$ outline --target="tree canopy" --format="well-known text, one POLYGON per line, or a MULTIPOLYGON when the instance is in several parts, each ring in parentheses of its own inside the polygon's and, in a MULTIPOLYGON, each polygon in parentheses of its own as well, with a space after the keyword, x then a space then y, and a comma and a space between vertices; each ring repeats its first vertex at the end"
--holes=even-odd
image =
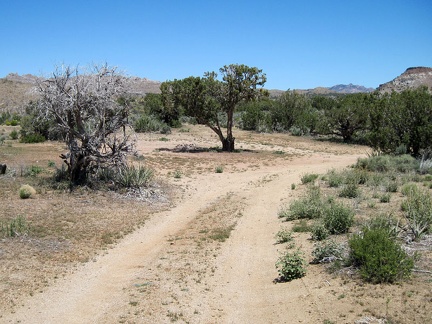
POLYGON ((203 77, 190 77, 180 80, 169 81, 162 83, 161 88, 163 106, 168 111, 175 111, 179 109, 183 109, 185 114, 196 118, 197 122, 205 125, 212 129, 218 136, 222 144, 222 150, 230 152, 234 150, 235 144, 235 137, 233 136, 234 116, 235 109, 239 103, 244 102, 252 101, 262 96, 268 96, 268 93, 262 88, 266 81, 266 77, 262 70, 255 67, 249 67, 245 65, 231 64, 220 68, 221 80, 219 80, 216 72, 206 72, 203 77), (221 129, 225 127, 226 133, 221 129))

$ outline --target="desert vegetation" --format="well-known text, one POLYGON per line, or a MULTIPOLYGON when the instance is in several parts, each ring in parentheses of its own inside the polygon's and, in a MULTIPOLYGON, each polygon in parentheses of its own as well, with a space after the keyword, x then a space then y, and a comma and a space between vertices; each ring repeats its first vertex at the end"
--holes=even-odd
MULTIPOLYGON (((243 305, 252 312, 263 305, 249 305, 250 300, 261 300, 268 291, 275 300, 280 297, 295 314, 292 294, 301 291, 312 307, 310 320, 317 322, 351 321, 368 317, 398 323, 428 323, 430 299, 432 212, 432 166, 430 152, 431 94, 424 88, 389 94, 360 94, 333 96, 307 96, 291 90, 274 99, 258 88, 267 80, 261 70, 241 65, 232 65, 221 68, 222 80, 214 73, 163 83, 162 94, 149 94, 143 97, 126 94, 122 79, 113 68, 102 66, 83 72, 68 68, 56 71, 52 78, 39 83, 40 98, 30 102, 22 113, 1 112, 0 159, 8 165, 5 174, 0 176, 2 212, 0 216, 0 256, 3 260, 1 281, 2 309, 12 314, 26 297, 39 296, 83 263, 95 263, 131 233, 140 233, 139 241, 151 240, 152 260, 145 253, 134 259, 135 250, 125 253, 125 268, 116 272, 130 274, 129 281, 117 284, 128 301, 115 316, 120 323, 140 320, 206 322, 209 317, 223 319, 227 308, 234 314, 243 305), (156 239, 146 227, 156 223, 166 230, 156 239), (233 299, 229 289, 250 294, 233 299), (343 169, 339 161, 349 161, 352 165, 343 169), (231 254, 238 259, 228 263, 231 254)), ((265 314, 277 322, 274 310, 265 314)))

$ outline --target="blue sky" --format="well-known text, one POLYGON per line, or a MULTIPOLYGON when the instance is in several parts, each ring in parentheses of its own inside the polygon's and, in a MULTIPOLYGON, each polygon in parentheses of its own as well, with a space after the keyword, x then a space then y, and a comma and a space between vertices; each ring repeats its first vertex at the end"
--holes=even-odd
POLYGON ((267 76, 266 89, 303 89, 352 83, 376 88, 379 84, 389 81, 411 66, 432 66, 432 0, 331 1, 290 1, 276 0, 260 1, 166 0, 80 1, 40 1, 0 0, 0 78, 10 73, 48 75, 60 64, 85 66, 94 63, 107 63, 118 67, 127 74, 162 81, 191 76, 202 76, 205 71, 216 71, 225 64, 238 63, 259 67, 267 76))

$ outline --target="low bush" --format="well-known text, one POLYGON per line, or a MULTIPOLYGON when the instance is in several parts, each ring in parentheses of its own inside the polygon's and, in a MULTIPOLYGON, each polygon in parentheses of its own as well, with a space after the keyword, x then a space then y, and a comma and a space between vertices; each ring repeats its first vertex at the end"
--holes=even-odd
POLYGON ((355 198, 360 196, 361 192, 360 188, 359 188, 358 184, 354 183, 349 183, 345 185, 344 185, 340 191, 339 193, 339 197, 348 198, 355 198))
POLYGON ((384 193, 386 194, 382 194, 379 198, 380 202, 383 203, 389 203, 391 199, 391 197, 390 193, 384 193))
POLYGON ((314 224, 311 229, 311 236, 312 240, 317 241, 321 241, 326 239, 329 235, 330 234, 328 230, 322 222, 318 222, 314 224))
POLYGON ((354 211, 350 208, 340 203, 332 203, 324 209, 324 214, 323 219, 324 225, 330 234, 338 234, 347 233, 349 229, 352 225, 354 220, 354 211))
POLYGON ((311 263, 325 263, 332 262, 338 260, 342 260, 345 250, 342 244, 339 244, 333 240, 329 240, 322 243, 315 244, 314 250, 312 252, 313 259, 311 263))
POLYGON ((28 167, 27 167, 24 172, 24 175, 29 177, 33 177, 43 172, 43 168, 37 165, 32 165, 28 167))
POLYGON ((17 130, 13 130, 9 135, 9 137, 13 140, 14 140, 18 139, 19 135, 18 131, 17 130))
POLYGON ((38 143, 45 142, 46 140, 46 139, 43 135, 36 133, 32 133, 34 134, 30 134, 22 135, 20 138, 20 142, 23 143, 38 143))
POLYGON ((292 241, 293 239, 292 234, 293 233, 285 228, 284 228, 280 230, 279 230, 275 236, 276 242, 276 244, 280 244, 292 241))
POLYGON ((306 219, 301 219, 293 225, 292 230, 294 232, 298 233, 311 232, 312 228, 312 224, 311 226, 306 219))
POLYGON ((287 221, 306 218, 307 219, 312 219, 321 217, 323 214, 323 209, 324 203, 322 202, 321 195, 319 187, 313 186, 309 188, 307 195, 303 198, 292 202, 288 208, 286 207, 282 208, 279 212, 279 217, 283 218, 287 221))
POLYGON ((405 173, 412 171, 418 171, 420 164, 416 159, 409 155, 389 156, 391 155, 378 155, 376 156, 372 156, 368 158, 362 158, 358 160, 355 166, 356 168, 376 172, 384 172, 395 171, 405 173))
POLYGON ((276 263, 276 267, 280 275, 279 280, 284 282, 289 281, 300 278, 306 275, 306 262, 303 256, 303 253, 299 250, 292 252, 288 251, 280 257, 276 263))
POLYGON ((359 268, 361 277, 368 282, 377 283, 392 283, 404 278, 409 277, 414 266, 414 262, 394 239, 389 234, 385 229, 370 229, 361 234, 354 235, 349 239, 350 255, 350 260, 351 264, 359 268))
POLYGON ((165 123, 164 123, 155 117, 150 115, 142 115, 141 117, 134 122, 134 130, 138 133, 144 133, 151 132, 165 134, 170 134, 171 132, 171 128, 165 123))
POLYGON ((303 184, 312 183, 317 179, 319 175, 318 174, 314 174, 306 173, 308 174, 304 174, 301 178, 302 185, 303 184))
POLYGON ((340 172, 335 171, 337 170, 330 170, 327 174, 327 181, 329 186, 335 188, 340 187, 344 182, 344 175, 340 172))

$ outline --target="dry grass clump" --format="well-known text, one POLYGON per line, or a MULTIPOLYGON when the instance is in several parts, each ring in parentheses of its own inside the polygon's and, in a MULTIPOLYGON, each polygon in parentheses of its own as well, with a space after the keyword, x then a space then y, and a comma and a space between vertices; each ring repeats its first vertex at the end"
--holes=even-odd
POLYGON ((31 186, 27 184, 23 185, 22 185, 19 190, 19 195, 21 199, 27 199, 31 197, 31 196, 36 194, 36 190, 31 186))

